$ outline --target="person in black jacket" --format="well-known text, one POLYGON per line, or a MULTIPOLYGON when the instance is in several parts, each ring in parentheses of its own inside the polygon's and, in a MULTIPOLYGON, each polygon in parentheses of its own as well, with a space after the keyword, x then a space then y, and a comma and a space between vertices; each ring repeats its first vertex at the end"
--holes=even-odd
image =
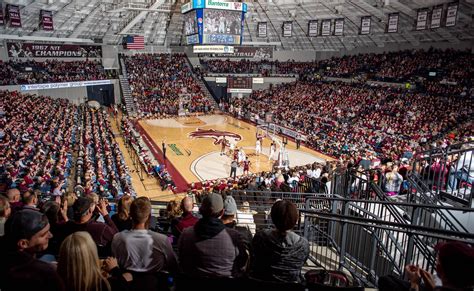
POLYGON ((295 204, 289 201, 281 200, 275 203, 271 209, 271 218, 275 228, 261 231, 256 233, 253 239, 252 244, 253 255, 251 265, 250 276, 254 278, 266 281, 287 282, 301 282, 301 270, 309 255, 309 243, 307 239, 298 235, 292 231, 299 218, 299 213, 295 204))

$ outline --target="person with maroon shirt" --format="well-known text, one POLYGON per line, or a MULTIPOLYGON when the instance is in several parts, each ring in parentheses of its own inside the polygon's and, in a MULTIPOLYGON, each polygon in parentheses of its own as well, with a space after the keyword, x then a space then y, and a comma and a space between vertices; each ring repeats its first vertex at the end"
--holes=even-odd
POLYGON ((92 199, 85 197, 79 197, 73 205, 74 217, 74 221, 69 221, 61 227, 59 236, 61 241, 71 234, 78 231, 85 231, 89 233, 98 247, 102 247, 104 252, 98 255, 105 255, 110 253, 110 245, 114 236, 118 231, 116 226, 108 214, 106 202, 105 200, 100 200, 97 206, 92 199), (98 222, 92 219, 96 208, 103 217, 106 223, 98 222))
POLYGON ((176 218, 172 221, 171 226, 173 234, 175 237, 175 241, 177 242, 180 236, 184 229, 189 227, 194 226, 199 219, 193 215, 192 211, 193 209, 193 202, 192 197, 188 196, 181 201, 181 205, 180 205, 183 212, 183 214, 178 218, 176 218))

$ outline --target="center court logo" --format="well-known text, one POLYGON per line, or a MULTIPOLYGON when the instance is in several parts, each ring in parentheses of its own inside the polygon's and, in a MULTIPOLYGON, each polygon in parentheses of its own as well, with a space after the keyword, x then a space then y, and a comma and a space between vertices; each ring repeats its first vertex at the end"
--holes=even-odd
POLYGON ((212 129, 206 130, 200 129, 198 128, 197 130, 189 133, 188 136, 190 138, 210 138, 214 139, 214 145, 221 144, 224 137, 229 142, 232 138, 233 139, 235 143, 242 140, 242 136, 238 134, 226 131, 221 131, 212 129))

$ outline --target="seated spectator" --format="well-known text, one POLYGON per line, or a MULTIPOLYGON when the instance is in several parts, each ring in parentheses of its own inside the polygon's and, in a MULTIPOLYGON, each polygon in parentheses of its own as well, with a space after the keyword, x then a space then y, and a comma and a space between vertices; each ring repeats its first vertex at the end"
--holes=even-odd
POLYGON ((29 209, 38 211, 39 209, 37 208, 38 204, 38 198, 36 193, 32 191, 27 191, 23 193, 23 209, 29 209))
POLYGON ((151 216, 151 204, 148 198, 144 197, 139 197, 133 201, 130 207, 130 214, 133 224, 132 230, 125 230, 115 235, 112 244, 112 254, 117 257, 120 267, 125 270, 140 273, 165 271, 172 272, 176 272, 178 268, 177 261, 170 242, 165 235, 149 230, 148 226, 151 216))
POLYGON ((446 291, 471 291, 474 284, 474 278, 472 275, 474 272, 474 248, 464 243, 452 241, 453 242, 442 243, 438 244, 435 248, 437 252, 436 265, 436 271, 437 275, 441 281, 442 286, 436 286, 436 281, 433 275, 427 271, 422 269, 416 265, 407 265, 405 269, 409 282, 402 280, 391 275, 379 277, 378 285, 379 291, 405 291, 412 290, 416 291, 423 290, 446 291))
POLYGON ((227 196, 224 200, 224 213, 221 218, 222 221, 226 227, 237 230, 241 235, 245 244, 246 244, 248 249, 250 249, 251 245, 252 238, 252 234, 249 228, 237 225, 236 217, 238 212, 237 205, 235 199, 231 196, 227 196))
POLYGON ((194 206, 192 197, 187 196, 182 199, 180 206, 182 211, 182 215, 172 220, 171 224, 172 232, 175 238, 176 243, 178 241, 179 237, 185 228, 191 227, 195 225, 199 219, 192 214, 194 206))
POLYGON ((58 265, 58 273, 63 280, 68 291, 105 290, 117 291, 118 290, 128 290, 128 285, 127 280, 131 279, 130 274, 123 274, 118 267, 116 258, 107 257, 101 265, 98 255, 97 248, 89 233, 81 231, 78 231, 68 236, 61 245, 60 249, 58 265))
POLYGON ((14 211, 19 210, 23 207, 23 204, 20 199, 21 199, 20 191, 18 189, 14 188, 7 190, 7 195, 12 212, 16 212, 14 211))
POLYGON ((67 216, 67 202, 66 199, 61 207, 56 201, 48 201, 44 203, 41 207, 41 212, 47 216, 50 223, 50 231, 53 236, 50 240, 46 253, 54 255, 58 254, 60 245, 60 229, 69 219, 67 216))
POLYGON ((8 198, 7 198, 4 196, 0 195, 0 237, 3 237, 5 233, 4 229, 5 223, 10 216, 11 212, 10 204, 9 203, 8 198))
POLYGON ((130 230, 132 227, 132 222, 129 212, 130 214, 130 206, 133 201, 133 197, 129 195, 124 195, 123 197, 119 199, 118 204, 118 211, 111 217, 113 222, 114 222, 120 232, 124 230, 130 230))
POLYGON ((78 231, 85 231, 89 233, 97 246, 101 247, 105 254, 110 253, 110 245, 114 236, 118 231, 115 225, 111 219, 106 208, 106 204, 104 200, 101 200, 97 206, 90 198, 83 197, 79 197, 73 205, 74 215, 74 221, 69 221, 61 228, 60 235, 61 236, 60 241, 61 241, 67 236, 78 231), (96 207, 104 219, 106 223, 98 222, 92 219, 93 214, 96 207))
POLYGON ((255 278, 267 281, 292 282, 300 282, 301 278, 301 268, 305 263, 309 255, 309 244, 306 238, 300 236, 292 231, 300 217, 296 205, 290 201, 280 200, 275 203, 271 209, 271 219, 276 228, 257 232, 252 241, 253 253, 250 275, 255 278))
POLYGON ((51 238, 50 227, 47 217, 38 211, 27 209, 17 211, 7 222, 5 227, 5 236, 2 242, 2 258, 0 261, 0 290, 64 290, 63 282, 57 274, 53 265, 36 259, 37 254, 47 249, 49 240, 51 238))
POLYGON ((248 250, 246 249, 241 236, 237 231, 226 227, 220 219, 224 212, 222 195, 211 193, 204 197, 200 208, 200 212, 203 217, 192 227, 184 229, 180 237, 178 244, 178 252, 181 272, 187 276, 194 277, 237 277, 241 276, 246 272, 245 268, 248 261, 248 250))

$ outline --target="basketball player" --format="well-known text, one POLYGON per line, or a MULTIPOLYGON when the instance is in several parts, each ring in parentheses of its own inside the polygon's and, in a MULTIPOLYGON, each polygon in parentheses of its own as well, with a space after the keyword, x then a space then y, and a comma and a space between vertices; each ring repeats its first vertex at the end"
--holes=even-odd
POLYGON ((259 155, 261 152, 261 144, 260 139, 257 138, 256 142, 255 151, 257 156, 259 156, 259 155))
POLYGON ((269 160, 270 160, 274 159, 274 155, 276 151, 276 145, 273 139, 272 138, 272 142, 270 146, 270 151, 269 160))
POLYGON ((220 155, 225 155, 226 143, 227 142, 225 136, 223 136, 223 138, 221 142, 221 151, 220 155))
POLYGON ((240 164, 244 162, 245 158, 245 152, 244 152, 242 147, 240 147, 238 155, 238 163, 240 164))
POLYGON ((244 175, 248 175, 249 173, 249 168, 251 163, 248 158, 247 156, 245 160, 243 163, 243 173, 244 175))
POLYGON ((229 149, 229 156, 232 156, 234 152, 235 148, 235 142, 231 140, 230 142, 229 149))

